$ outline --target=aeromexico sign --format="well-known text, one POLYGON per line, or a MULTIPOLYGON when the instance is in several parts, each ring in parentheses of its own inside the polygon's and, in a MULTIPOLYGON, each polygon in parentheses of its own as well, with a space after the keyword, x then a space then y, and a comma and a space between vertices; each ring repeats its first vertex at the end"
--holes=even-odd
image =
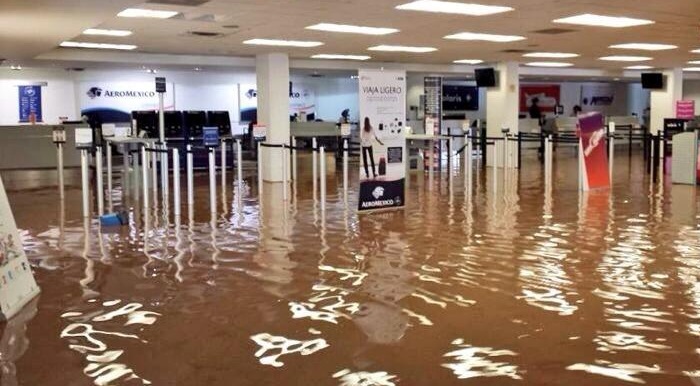
MULTIPOLYGON (((316 108, 316 98, 314 90, 308 86, 302 83, 290 82, 289 87, 289 116, 305 114, 315 114, 316 108)), ((257 108, 257 98, 258 94, 256 85, 248 84, 239 84, 240 91, 239 92, 241 121, 250 121, 252 117, 256 114, 257 108)))
MULTIPOLYGON (((143 82, 81 82, 79 92, 81 115, 88 115, 97 114, 102 122, 129 122, 131 111, 148 110, 158 110, 158 97, 153 81, 143 82)), ((174 96, 172 92, 164 93, 166 111, 174 108, 174 96)), ((173 90, 172 85, 168 85, 168 90, 173 90)))

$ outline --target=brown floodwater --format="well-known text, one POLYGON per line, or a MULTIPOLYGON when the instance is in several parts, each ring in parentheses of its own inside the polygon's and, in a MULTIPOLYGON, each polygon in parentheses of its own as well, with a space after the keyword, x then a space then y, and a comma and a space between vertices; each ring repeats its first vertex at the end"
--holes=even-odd
POLYGON ((60 203, 55 187, 33 187, 27 180, 41 180, 41 173, 8 176, 9 197, 42 294, 10 323, 1 324, 0 361, 3 385, 415 385, 700 385, 700 223, 697 188, 649 181, 640 155, 618 154, 613 190, 580 194, 577 189, 576 161, 570 148, 558 150, 553 188, 548 192, 538 160, 528 154, 520 172, 494 174, 479 168, 467 190, 462 172, 411 175, 405 210, 357 215, 357 164, 353 166, 347 205, 342 190, 342 172, 330 167, 328 204, 324 214, 312 193, 308 159, 300 164, 299 181, 285 206, 279 186, 265 185, 262 211, 258 202, 255 176, 247 172, 241 197, 229 172, 227 192, 219 194, 218 214, 210 216, 206 174, 198 177, 193 219, 185 206, 181 219, 163 215, 162 203, 144 218, 139 202, 126 200, 133 208, 131 225, 117 231, 101 232, 95 221, 82 221, 78 179, 71 175, 64 205, 60 203))

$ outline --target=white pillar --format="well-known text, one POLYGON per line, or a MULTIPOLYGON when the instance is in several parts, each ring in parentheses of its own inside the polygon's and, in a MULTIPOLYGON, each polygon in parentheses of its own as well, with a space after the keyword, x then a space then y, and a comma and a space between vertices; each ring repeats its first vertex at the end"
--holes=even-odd
MULTIPOLYGON (((496 87, 487 89, 486 107, 487 111, 487 137, 502 137, 501 129, 505 127, 510 129, 511 134, 516 135, 519 131, 518 125, 519 119, 519 70, 517 61, 500 63, 496 66, 497 76, 497 82, 496 87)), ((497 166, 501 166, 502 161, 494 156, 494 146, 489 146, 487 153, 487 166, 493 166, 495 161, 497 166)), ((517 158, 517 153, 513 155, 517 158)))
POLYGON ((651 109, 650 126, 650 133, 656 134, 663 129, 663 123, 665 118, 675 118, 675 102, 683 99, 683 72, 681 68, 677 68, 663 71, 665 88, 651 91, 650 105, 651 109))
MULTIPOLYGON (((287 54, 279 53, 269 53, 256 55, 257 90, 258 108, 258 124, 267 126, 267 143, 274 144, 282 144, 288 141, 290 134, 289 103, 289 58, 287 54)), ((273 182, 283 182, 282 160, 283 152, 275 148, 262 148, 263 170, 263 180, 273 182)))

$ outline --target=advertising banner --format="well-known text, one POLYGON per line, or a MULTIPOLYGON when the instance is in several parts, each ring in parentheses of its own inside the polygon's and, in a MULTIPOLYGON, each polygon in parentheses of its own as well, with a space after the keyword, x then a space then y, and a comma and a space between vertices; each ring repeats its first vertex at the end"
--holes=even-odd
POLYGON ((610 184, 609 171, 606 147, 606 135, 605 120, 603 115, 597 112, 581 114, 578 120, 580 141, 579 148, 580 156, 583 161, 581 165, 581 170, 583 181, 582 189, 586 191, 591 189, 608 188, 610 184))
POLYGON ((695 118, 695 100, 682 100, 676 102, 676 118, 679 119, 691 120, 695 118))
POLYGON ((541 111, 544 112, 554 112, 557 105, 560 104, 560 85, 521 85, 520 90, 520 113, 527 113, 532 105, 533 100, 536 98, 541 111))
MULTIPOLYGON (((103 123, 131 122, 131 111, 154 110, 159 110, 158 94, 154 82, 147 81, 145 82, 81 82, 79 92, 81 115, 95 116, 103 123)), ((173 110, 175 106, 173 92, 165 92, 164 97, 165 110, 173 110)), ((166 89, 174 90, 173 84, 169 84, 166 89)))
POLYGON ((583 84, 581 87, 581 107, 584 112, 593 112, 591 111, 605 112, 613 103, 615 98, 614 87, 610 84, 602 84, 583 84))
POLYGON ((33 113, 34 122, 43 122, 42 111, 42 93, 41 86, 37 85, 18 86, 19 94, 19 121, 22 123, 26 123, 32 121, 31 117, 33 113))
POLYGON ((402 71, 359 70, 359 96, 361 157, 360 170, 360 190, 358 208, 359 212, 380 209, 403 207, 405 203, 405 188, 406 156, 405 145, 406 91, 406 74, 402 71))
POLYGON ((477 86, 457 85, 443 85, 442 90, 442 103, 443 111, 447 112, 460 111, 479 111, 479 92, 477 86))
POLYGON ((424 91, 425 95, 424 102, 424 119, 425 135, 435 135, 440 133, 442 117, 442 77, 424 77, 424 91))
MULTIPOLYGON (((290 102, 289 111, 290 117, 295 115, 299 116, 303 115, 310 120, 315 117, 316 105, 316 98, 314 90, 310 87, 302 83, 298 83, 290 82, 289 95, 290 102), (309 115, 315 115, 310 118, 309 115)), ((257 116, 257 86, 253 84, 239 84, 240 118, 240 122, 246 122, 255 121, 257 116)))
POLYGON ((25 305, 35 297, 40 291, 35 281, 27 258, 23 249, 22 244, 3 184, 0 177, 0 308, 1 312, 0 319, 8 319, 15 315, 25 305))

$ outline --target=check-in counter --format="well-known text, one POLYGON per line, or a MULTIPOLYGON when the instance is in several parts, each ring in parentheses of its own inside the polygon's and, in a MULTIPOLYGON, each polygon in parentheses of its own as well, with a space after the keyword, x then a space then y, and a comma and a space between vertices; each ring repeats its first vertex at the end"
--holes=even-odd
POLYGON ((64 147, 64 167, 80 167, 80 154, 75 147, 75 127, 85 127, 85 125, 18 125, 16 126, 0 126, 0 170, 57 168, 57 152, 52 140, 52 133, 55 127, 64 127, 66 135, 66 143, 64 147))

